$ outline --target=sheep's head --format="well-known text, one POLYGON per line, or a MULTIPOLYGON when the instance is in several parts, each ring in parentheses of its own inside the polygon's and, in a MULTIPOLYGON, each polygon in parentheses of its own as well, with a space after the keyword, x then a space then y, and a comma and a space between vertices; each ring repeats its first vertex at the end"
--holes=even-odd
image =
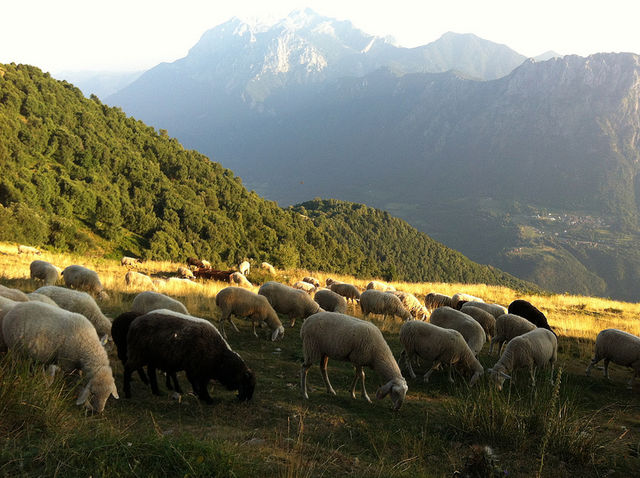
POLYGON ((405 378, 394 378, 386 384, 379 388, 376 394, 377 399, 381 399, 390 394, 394 410, 399 410, 402 405, 405 398, 408 387, 405 378))
POLYGON ((473 386, 482 375, 483 375, 484 371, 482 368, 481 370, 474 372, 469 382, 469 386, 473 386))
POLYGON ((247 401, 251 399, 255 388, 256 382, 255 374, 249 369, 245 370, 240 378, 238 386, 238 400, 242 402, 243 401, 247 401))
POLYGON ((502 371, 498 371, 491 368, 487 370, 489 374, 491 381, 494 382, 498 389, 498 390, 502 390, 503 384, 506 379, 511 379, 511 377, 502 371))
POLYGON ((283 339, 284 335, 284 330, 285 332, 284 326, 281 325, 273 331, 271 338, 272 341, 277 341, 275 340, 283 339))
POLYGON ((116 387, 110 367, 103 367, 95 373, 81 392, 76 402, 77 405, 84 405, 96 412, 101 413, 104 409, 106 402, 110 395, 117 399, 119 398, 116 387))

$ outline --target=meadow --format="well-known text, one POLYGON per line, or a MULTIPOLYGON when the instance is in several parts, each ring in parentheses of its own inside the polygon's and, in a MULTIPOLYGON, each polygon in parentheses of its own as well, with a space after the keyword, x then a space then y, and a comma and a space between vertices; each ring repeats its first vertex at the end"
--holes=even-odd
MULTIPOLYGON (((359 398, 353 401, 347 391, 354 372, 349 364, 329 360, 329 374, 338 396, 326 394, 316 365, 309 371, 309 382, 313 389, 307 402, 300 397, 299 374, 302 356, 298 322, 286 331, 283 341, 269 342, 265 328, 254 338, 249 322, 234 319, 241 332, 226 327, 230 344, 256 373, 257 385, 252 402, 239 404, 233 394, 213 384, 214 405, 201 404, 190 392, 176 399, 162 386, 163 397, 154 396, 139 380, 132 383, 132 399, 109 400, 102 415, 94 415, 73 404, 81 379, 76 375, 58 376, 51 386, 46 387, 39 368, 10 352, 0 359, 0 476, 253 476, 308 477, 336 475, 396 477, 463 476, 634 476, 640 469, 640 382, 631 390, 625 389, 630 371, 615 365, 610 366, 611 382, 606 381, 598 369, 588 378, 583 373, 592 355, 594 339, 600 330, 615 327, 640 336, 640 304, 569 295, 524 295, 511 289, 480 284, 410 283, 392 282, 397 289, 408 291, 422 299, 429 291, 451 295, 463 291, 506 306, 516 298, 527 299, 545 313, 559 337, 558 372, 551 383, 548 371, 538 374, 536 389, 530 387, 526 370, 516 374, 500 393, 484 377, 471 389, 459 375, 451 385, 442 372, 433 375, 428 385, 420 380, 426 364, 416 370, 420 378, 408 381, 409 389, 404 406, 396 413, 387 399, 369 404, 359 398)), ((97 271, 110 297, 98 304, 111 319, 127 309, 138 290, 124 285, 125 268, 113 259, 43 252, 39 258, 63 267, 79 263, 97 271)), ((217 323, 220 312, 215 305, 215 294, 229 284, 211 281, 188 285, 158 285, 158 291, 182 300, 192 314, 217 323)), ((15 244, 1 243, 0 248, 0 284, 30 292, 41 285, 29 278, 29 263, 37 256, 19 255, 15 244)), ((310 274, 324 282, 328 274, 303 270, 279 270, 273 277, 255 268, 247 275, 256 290, 266 279, 290 283, 310 274)), ((398 338, 401 321, 374 319, 397 358, 401 350, 398 338)), ((168 262, 144 262, 138 270, 159 279, 173 275, 180 264, 168 262)), ((110 356, 117 385, 122 386, 122 366, 111 348, 110 356)), ((366 370, 370 395, 381 384, 374 371, 366 370)), ((363 288, 370 279, 330 275, 363 288)), ((488 368, 498 359, 488 355, 488 343, 479 358, 488 368)), ((348 313, 361 317, 360 310, 351 305, 348 313)), ((189 388, 186 378, 178 374, 185 389, 189 388)))

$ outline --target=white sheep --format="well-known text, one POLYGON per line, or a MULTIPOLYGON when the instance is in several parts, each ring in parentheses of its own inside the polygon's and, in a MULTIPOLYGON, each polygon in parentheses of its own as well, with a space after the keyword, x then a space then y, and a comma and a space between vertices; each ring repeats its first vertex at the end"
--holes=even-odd
POLYGON ((351 362, 355 368, 355 375, 351 387, 351 396, 355 399, 355 390, 359 377, 362 383, 362 397, 370 402, 365 386, 365 375, 363 367, 367 366, 376 371, 385 383, 377 390, 376 397, 381 399, 390 394, 394 410, 398 410, 402 405, 408 389, 406 382, 392 353, 380 330, 374 324, 347 315, 333 312, 321 312, 311 316, 302 324, 301 333, 304 361, 301 368, 301 388, 304 398, 308 399, 306 380, 308 370, 315 363, 319 363, 323 380, 329 393, 336 395, 327 375, 327 363, 329 358, 337 360, 351 362))
POLYGON ((304 277, 303 277, 302 281, 313 285, 316 289, 320 287, 320 281, 316 278, 310 276, 306 276, 304 277))
POLYGON ((60 308, 83 315, 93 324, 99 336, 104 341, 109 337, 111 328, 111 320, 104 315, 95 301, 89 294, 83 292, 56 286, 43 286, 34 292, 44 295, 53 300, 60 308))
POLYGON ((458 307, 458 303, 462 301, 469 301, 484 302, 483 299, 468 294, 462 293, 455 293, 451 298, 451 307, 455 309, 459 308, 458 307))
POLYGON ((462 303, 462 307, 475 307, 483 310, 491 314, 496 319, 500 316, 508 313, 508 309, 501 305, 493 303, 488 303, 476 301, 469 301, 462 303))
POLYGON ((0 284, 0 297, 4 297, 18 302, 27 302, 28 298, 26 294, 18 289, 10 288, 0 284))
POLYGON ((305 319, 309 316, 322 310, 318 304, 305 292, 274 281, 268 281, 259 288, 258 294, 265 296, 276 312, 282 314, 287 315, 291 321, 289 327, 293 327, 297 318, 305 319))
POLYGON ((445 328, 426 322, 412 320, 404 323, 401 328, 399 336, 403 349, 401 356, 405 361, 411 378, 416 377, 410 362, 417 356, 432 364, 431 368, 424 374, 424 382, 427 383, 432 373, 442 365, 448 365, 448 380, 453 383, 453 379, 451 375, 451 369, 453 365, 457 364, 467 371, 471 373, 470 386, 474 385, 483 373, 484 369, 460 332, 452 329, 445 328))
POLYGON ((188 315, 189 313, 185 306, 179 301, 160 293, 152 291, 144 291, 137 295, 134 299, 131 306, 131 311, 140 314, 145 314, 154 310, 165 309, 188 315))
POLYGON ((355 285, 347 283, 335 281, 328 285, 329 289, 343 296, 349 301, 354 303, 360 299, 360 293, 355 285))
POLYGON ((175 277, 169 277, 166 281, 164 285, 170 288, 177 288, 178 290, 182 288, 198 288, 202 285, 190 279, 186 279, 175 277))
POLYGON ((321 308, 326 311, 335 312, 346 314, 347 310, 347 303, 344 297, 330 290, 331 289, 322 288, 315 293, 314 297, 314 301, 318 303, 321 308))
POLYGON ((188 267, 184 266, 180 266, 177 271, 177 274, 182 278, 191 279, 195 279, 195 276, 192 271, 188 267))
POLYGON ((364 291, 360 297, 360 307, 365 319, 371 313, 383 315, 383 319, 386 320, 387 316, 393 317, 398 316, 402 319, 407 320, 411 320, 412 316, 404 307, 400 299, 394 295, 372 289, 364 291))
POLYGON ((243 287, 249 288, 253 286, 249 280, 245 277, 245 275, 239 272, 233 272, 229 277, 229 282, 237 285, 243 287))
POLYGON ((586 375, 589 376, 592 367, 601 360, 604 359, 604 375, 609 380, 608 367, 610 361, 616 364, 632 368, 633 372, 628 384, 628 388, 631 389, 635 378, 640 375, 640 338, 627 332, 616 329, 604 329, 596 337, 594 356, 586 370, 586 375))
POLYGON ((499 356, 503 345, 515 337, 522 335, 533 330, 537 327, 527 320, 515 314, 503 314, 496 319, 496 332, 490 343, 489 353, 491 356, 494 344, 498 344, 498 348, 497 352, 499 356))
POLYGON ((477 356, 486 341, 486 335, 484 330, 478 322, 470 316, 453 308, 444 306, 437 309, 431 314, 429 321, 433 324, 442 327, 456 330, 462 334, 473 353, 477 356))
POLYGON ((6 352, 7 348, 4 339, 2 331, 2 325, 3 319, 10 309, 19 302, 14 301, 10 299, 0 296, 0 353, 6 352))
POLYGON ((392 286, 383 282, 374 280, 369 282, 366 287, 366 291, 371 289, 385 292, 388 291, 395 291, 396 289, 392 286))
POLYGON ((238 271, 242 274, 246 276, 248 273, 249 275, 250 268, 250 264, 249 262, 245 260, 246 261, 241 262, 238 267, 238 271))
POLYGON ((425 320, 429 314, 427 308, 413 295, 407 292, 401 291, 395 291, 388 290, 387 293, 394 295, 400 299, 404 308, 409 311, 409 312, 414 319, 421 320, 425 320))
POLYGON ((269 274, 274 275, 276 274, 275 268, 270 264, 266 262, 262 262, 261 264, 261 268, 267 271, 269 274))
POLYGON ((18 254, 32 254, 41 255, 41 251, 38 249, 34 247, 25 245, 18 245, 18 254))
POLYGON ((452 307, 452 302, 450 297, 446 295, 432 292, 425 296, 425 306, 429 312, 433 311, 439 307, 446 306, 452 307))
POLYGON ((54 300, 47 296, 43 294, 35 292, 31 292, 33 293, 28 293, 27 296, 29 301, 37 301, 41 302, 46 303, 53 306, 58 307, 57 303, 54 300))
MULTIPOLYGON (((76 402, 77 405, 87 404, 98 413, 103 411, 106 401, 110 395, 117 399, 118 395, 108 357, 93 326, 83 315, 71 312, 39 302, 28 302, 15 305, 5 316, 2 325, 4 338, 9 348, 22 351, 34 359, 44 363, 53 363, 66 371, 81 369, 89 380, 80 393, 76 402)), ((56 371, 53 367, 49 372, 56 371)))
POLYGON ((138 267, 141 263, 141 259, 127 256, 124 256, 121 260, 121 265, 124 266, 138 267))
POLYGON ((152 280, 149 276, 139 272, 130 270, 125 274, 125 282, 128 287, 133 287, 144 288, 155 289, 155 285, 154 285, 152 280))
POLYGON ((551 380, 553 383, 553 373, 555 361, 557 360, 557 338, 549 329, 536 328, 524 334, 513 338, 507 345, 504 352, 494 367, 487 370, 491 378, 496 384, 499 390, 501 390, 505 379, 512 379, 508 373, 519 368, 529 368, 532 385, 535 386, 535 373, 536 369, 551 364, 551 380))
POLYGON ((308 282, 304 281, 297 281, 291 286, 296 289, 302 290, 308 294, 312 296, 316 289, 314 285, 308 282))
POLYGON ((272 331, 271 341, 274 341, 284 336, 284 328, 275 311, 265 296, 260 295, 248 290, 235 287, 227 287, 216 294, 216 305, 221 308, 222 312, 219 321, 219 327, 223 336, 226 337, 224 329, 224 320, 229 321, 237 333, 239 331, 231 319, 231 315, 235 315, 239 317, 249 318, 253 325, 253 333, 257 338, 256 327, 256 323, 266 322, 272 331))
POLYGON ((46 261, 40 260, 33 260, 30 265, 30 277, 33 279, 38 279, 43 281, 45 285, 54 285, 60 277, 61 269, 46 261))
POLYGON ((107 299, 108 297, 96 272, 83 266, 77 265, 72 265, 67 267, 61 272, 66 286, 70 288, 85 291, 101 299, 107 299))
POLYGON ((480 324, 484 330, 486 335, 486 340, 489 341, 496 333, 496 318, 490 313, 480 308, 465 304, 460 311, 470 316, 480 324))

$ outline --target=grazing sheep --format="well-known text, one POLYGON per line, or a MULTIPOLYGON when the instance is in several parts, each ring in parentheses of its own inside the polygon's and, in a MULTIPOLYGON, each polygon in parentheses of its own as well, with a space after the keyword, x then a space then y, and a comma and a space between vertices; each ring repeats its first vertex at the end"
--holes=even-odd
POLYGON ((331 284, 337 283, 341 283, 340 282, 335 280, 331 278, 326 278, 325 283, 325 284, 328 288, 331 284))
POLYGON ((278 313, 287 315, 291 321, 289 327, 293 327, 297 318, 305 319, 309 316, 318 312, 322 311, 319 305, 305 292, 274 281, 268 281, 259 288, 258 294, 265 296, 273 308, 278 313))
POLYGON ((395 291, 396 289, 392 286, 383 282, 377 281, 371 281, 366 285, 366 290, 370 290, 371 289, 385 292, 388 291, 395 291))
POLYGON ((121 265, 124 266, 138 267, 141 263, 141 259, 127 256, 124 256, 121 260, 121 265))
POLYGON ((128 287, 135 287, 144 288, 155 289, 155 286, 152 281, 151 277, 136 271, 129 270, 125 275, 125 282, 128 287))
POLYGON ((496 333, 496 318, 490 313, 483 309, 465 304, 460 311, 470 316, 480 324, 485 332, 486 340, 489 341, 496 333))
POLYGON ((184 266, 180 266, 177 271, 178 276, 182 278, 191 279, 195 279, 195 275, 194 274, 189 268, 184 266))
POLYGON ((238 390, 239 401, 251 400, 256 382, 254 373, 249 369, 237 353, 233 351, 218 331, 210 322, 166 311, 158 310, 137 318, 130 324, 127 336, 127 359, 124 372, 124 391, 127 398, 131 397, 130 383, 132 372, 146 365, 148 369, 151 387, 154 394, 159 394, 155 373, 156 368, 172 373, 184 370, 195 394, 202 400, 209 404, 213 402, 208 392, 208 382, 212 379, 218 381, 229 390, 238 390))
POLYGON ((18 245, 18 254, 32 254, 41 255, 41 251, 34 247, 30 246, 22 245, 18 245))
POLYGON ((28 300, 31 301, 37 301, 41 302, 46 303, 53 306, 58 307, 57 303, 52 299, 49 297, 45 295, 40 293, 33 292, 28 294, 27 293, 28 300))
POLYGON ((616 329, 605 329, 600 332, 596 339, 594 356, 586 370, 586 375, 589 376, 592 367, 601 360, 604 359, 604 377, 609 380, 608 367, 610 361, 619 365, 629 367, 633 369, 633 373, 628 383, 628 388, 631 389, 635 378, 640 375, 640 338, 629 333, 616 329))
POLYGON ((202 267, 211 267, 211 263, 208 261, 203 259, 202 261, 201 259, 202 267))
POLYGON ((527 320, 515 314, 504 314, 496 319, 496 332, 490 343, 489 353, 491 356, 494 344, 498 344, 498 354, 499 356, 503 345, 515 337, 522 335, 533 330, 537 327, 527 320))
POLYGON ((193 266, 197 268, 201 268, 205 267, 202 261, 196 258, 192 257, 188 257, 186 261, 187 265, 189 266, 193 266))
POLYGON ((33 260, 30 265, 30 277, 33 279, 38 279, 43 281, 45 285, 54 285, 59 278, 61 271, 59 268, 48 262, 40 260, 33 260))
POLYGON ((313 285, 316 289, 320 288, 320 281, 317 279, 313 277, 309 276, 304 276, 306 277, 303 277, 302 281, 313 285))
POLYGON ((555 333, 550 326, 545 315, 537 308, 527 301, 520 299, 511 302, 508 308, 508 313, 520 316, 528 320, 539 328, 544 328, 550 330, 555 334, 555 333))
POLYGON ((160 293, 152 291, 144 291, 137 295, 132 302, 131 311, 142 315, 155 310, 162 309, 166 309, 185 314, 189 314, 185 306, 177 300, 160 293))
POLYGON ((431 292, 425 296, 425 306, 428 311, 432 311, 440 307, 447 306, 452 307, 451 297, 442 294, 431 292))
POLYGON ((98 275, 95 271, 79 265, 72 265, 67 267, 61 272, 66 286, 70 288, 85 291, 102 299, 107 299, 108 296, 104 290, 98 275))
POLYGON ((23 351, 35 360, 45 363, 54 363, 67 372, 78 368, 86 374, 88 382, 81 392, 76 402, 77 406, 88 403, 91 408, 99 413, 103 411, 106 401, 111 394, 117 399, 118 395, 108 357, 93 326, 83 315, 39 302, 28 302, 15 305, 5 316, 2 325, 4 338, 9 348, 23 351))
POLYGON ((344 297, 349 301, 354 302, 360 299, 360 293, 356 287, 351 284, 334 282, 329 284, 328 288, 333 291, 344 297))
POLYGON ((456 330, 461 333, 474 355, 478 355, 482 348, 486 340, 486 335, 484 330, 478 322, 470 316, 450 307, 445 307, 437 308, 430 316, 430 323, 441 327, 456 330))
POLYGON ((101 340, 105 341, 109 336, 111 328, 111 321, 102 312, 92 297, 87 293, 56 286, 43 286, 34 292, 44 295, 50 298, 61 308, 85 316, 94 326, 101 340))
POLYGON ((394 410, 398 410, 402 405, 408 389, 406 382, 394 357, 380 330, 374 324, 347 315, 333 312, 321 312, 311 316, 303 323, 300 333, 302 340, 304 361, 301 370, 301 388, 304 398, 308 399, 306 380, 308 370, 315 363, 319 363, 323 380, 329 393, 335 395, 336 393, 330 383, 327 373, 328 358, 351 362, 355 368, 355 374, 351 389, 351 396, 355 399, 355 389, 359 377, 362 383, 362 397, 370 402, 365 386, 365 375, 363 367, 368 366, 377 372, 385 383, 376 393, 377 398, 381 399, 390 394, 394 410))
POLYGON ((432 364, 431 368, 424 374, 424 382, 427 383, 432 373, 442 365, 448 365, 448 376, 449 382, 454 383, 451 374, 451 369, 453 365, 457 364, 465 370, 471 373, 470 386, 474 384, 485 371, 482 366, 460 332, 452 329, 440 327, 431 323, 413 320, 406 322, 401 327, 399 336, 403 349, 401 356, 405 360, 411 379, 416 377, 410 362, 417 356, 432 364))
POLYGON ((201 287, 201 285, 194 281, 189 279, 184 279, 176 277, 169 277, 166 281, 165 285, 171 288, 191 287, 191 288, 196 287, 201 287))
POLYGON ((284 336, 284 328, 275 311, 265 296, 247 290, 236 287, 227 287, 216 294, 216 305, 221 308, 222 312, 219 322, 220 331, 225 338, 224 321, 228 320, 234 329, 238 332, 237 328, 231 320, 231 315, 249 318, 253 325, 253 333, 257 338, 256 327, 256 323, 266 322, 272 331, 271 340, 274 341, 284 336))
POLYGON ((314 285, 308 282, 302 281, 297 281, 291 286, 296 289, 302 290, 308 294, 312 296, 316 289, 314 285))
POLYGON ((402 319, 407 320, 411 320, 412 316, 404 307, 400 299, 394 295, 372 289, 370 289, 363 292, 360 298, 360 307, 366 320, 369 313, 379 314, 383 315, 383 319, 386 320, 387 316, 398 316, 402 319))
POLYGON ((458 311, 463 307, 475 307, 483 310, 491 314, 496 319, 500 316, 508 313, 507 308, 504 307, 498 304, 494 304, 482 302, 474 301, 465 301, 467 302, 460 301, 458 311))
POLYGON ((347 303, 344 297, 330 290, 331 289, 322 288, 316 292, 314 299, 323 310, 331 312, 336 312, 346 314, 347 310, 347 303))
POLYGON ((25 293, 17 289, 10 288, 0 284, 0 297, 4 297, 11 300, 19 302, 27 302, 29 299, 25 293))
POLYGON ((409 311, 412 317, 417 320, 425 320, 429 314, 427 308, 413 295, 407 292, 399 291, 394 291, 388 290, 387 293, 394 295, 400 299, 404 308, 409 311))
POLYGON ((249 288, 253 286, 244 275, 239 272, 233 272, 229 277, 229 282, 237 285, 243 287, 249 288))
POLYGON ((551 365, 551 379, 553 382, 553 374, 554 364, 557 358, 557 338, 552 332, 546 329, 537 328, 522 335, 513 338, 507 345, 504 352, 494 367, 488 370, 491 378, 496 384, 499 390, 501 390, 505 379, 511 379, 508 373, 518 368, 528 367, 530 371, 530 375, 532 382, 532 386, 535 386, 535 369, 546 366, 549 362, 551 365))
POLYGON ((242 274, 246 276, 249 273, 250 269, 250 264, 248 261, 244 261, 238 265, 238 271, 242 274))
POLYGON ((270 264, 266 262, 262 262, 261 264, 261 268, 267 271, 269 274, 274 275, 276 274, 275 268, 270 264))
POLYGON ((460 309, 458 308, 462 307, 457 304, 462 301, 467 301, 484 302, 482 299, 468 294, 462 293, 455 293, 451 298, 451 307, 455 309, 460 309))

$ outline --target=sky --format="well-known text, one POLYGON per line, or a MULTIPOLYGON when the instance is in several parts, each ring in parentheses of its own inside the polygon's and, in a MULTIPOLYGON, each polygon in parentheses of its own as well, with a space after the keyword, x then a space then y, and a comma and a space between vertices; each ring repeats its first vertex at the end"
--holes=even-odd
POLYGON ((484 39, 503 44, 526 56, 535 56, 550 50, 563 54, 587 55, 599 52, 632 52, 640 54, 640 0, 398 0, 387 1, 369 0, 236 0, 229 2, 204 0, 3 0, 0 10, 4 19, 0 28, 0 63, 28 63, 52 73, 67 71, 128 71, 145 70, 163 62, 171 62, 184 57, 205 31, 236 16, 245 19, 277 19, 285 17, 293 10, 308 7, 323 15, 352 22, 356 27, 368 33, 393 38, 398 45, 412 47, 432 42, 446 32, 473 33, 484 39))

